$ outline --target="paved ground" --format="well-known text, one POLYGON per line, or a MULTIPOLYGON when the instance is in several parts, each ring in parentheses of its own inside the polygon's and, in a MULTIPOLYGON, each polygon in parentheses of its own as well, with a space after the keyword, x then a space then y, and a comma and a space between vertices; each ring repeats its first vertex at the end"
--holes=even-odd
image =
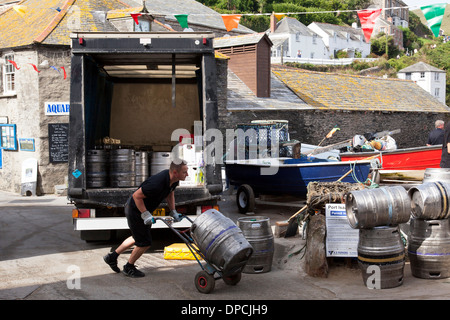
MULTIPOLYGON (((300 253, 289 258, 289 254, 303 247, 306 242, 299 237, 275 239, 276 246, 273 266, 271 272, 260 274, 243 274, 241 282, 234 286, 228 286, 222 281, 216 281, 215 291, 207 295, 197 292, 194 286, 194 276, 200 269, 196 262, 163 259, 164 246, 180 241, 168 230, 160 230, 154 233, 155 244, 138 262, 137 266, 147 274, 143 279, 133 279, 112 272, 102 259, 104 254, 117 246, 117 242, 102 242, 86 243, 72 230, 71 213, 72 206, 68 204, 65 197, 49 195, 38 197, 24 197, 10 193, 0 192, 0 272, 2 280, 0 284, 0 299, 7 300, 23 299, 28 300, 46 299, 57 300, 78 299, 82 300, 105 299, 126 300, 133 299, 146 300, 161 299, 190 301, 231 300, 237 303, 248 300, 296 300, 300 299, 321 300, 357 299, 361 300, 432 299, 448 299, 450 292, 450 279, 432 280, 418 279, 411 275, 409 263, 405 265, 404 283, 397 288, 378 290, 368 289, 363 283, 360 271, 355 264, 350 268, 341 263, 331 266, 328 278, 316 278, 308 276, 303 270, 304 262, 300 253)), ((268 216, 273 224, 279 220, 286 220, 296 209, 270 206, 258 206, 255 214, 268 216)), ((233 196, 228 196, 220 203, 221 211, 235 220, 240 216, 236 211, 233 196)), ((120 259, 121 264, 126 262, 129 253, 125 253, 120 259)))

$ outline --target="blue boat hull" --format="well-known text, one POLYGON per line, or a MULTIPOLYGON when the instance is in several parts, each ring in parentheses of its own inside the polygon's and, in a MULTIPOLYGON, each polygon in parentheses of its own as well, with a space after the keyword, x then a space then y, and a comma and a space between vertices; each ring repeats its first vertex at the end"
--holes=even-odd
POLYGON ((250 185, 256 194, 306 196, 307 192, 307 186, 311 181, 324 182, 335 182, 353 168, 353 172, 343 179, 342 182, 356 183, 366 181, 370 170, 370 161, 351 162, 331 161, 317 161, 307 162, 294 159, 281 160, 277 167, 272 166, 274 174, 262 174, 261 168, 268 170, 269 166, 261 161, 238 160, 226 162, 226 174, 230 184, 237 186, 244 184, 250 185))

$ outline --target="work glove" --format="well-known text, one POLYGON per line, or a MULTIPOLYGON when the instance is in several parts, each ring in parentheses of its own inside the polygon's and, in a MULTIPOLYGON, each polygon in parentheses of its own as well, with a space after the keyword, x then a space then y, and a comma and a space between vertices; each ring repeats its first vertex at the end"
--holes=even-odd
POLYGON ((174 221, 177 222, 181 221, 182 219, 182 215, 175 210, 171 210, 170 214, 169 215, 174 218, 174 221))
POLYGON ((144 221, 145 226, 146 225, 150 225, 152 224, 154 219, 152 215, 149 211, 144 211, 146 212, 141 213, 141 217, 144 221))

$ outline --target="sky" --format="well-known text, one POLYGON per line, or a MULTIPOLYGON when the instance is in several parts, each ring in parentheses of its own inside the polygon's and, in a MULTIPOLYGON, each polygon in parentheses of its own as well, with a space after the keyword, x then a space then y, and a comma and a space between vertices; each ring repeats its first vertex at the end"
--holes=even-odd
MULTIPOLYGON (((435 4, 444 3, 450 3, 450 0, 403 0, 403 2, 409 6, 417 6, 417 10, 419 8, 422 6, 435 4)), ((416 9, 416 8, 411 8, 414 10, 416 9)))

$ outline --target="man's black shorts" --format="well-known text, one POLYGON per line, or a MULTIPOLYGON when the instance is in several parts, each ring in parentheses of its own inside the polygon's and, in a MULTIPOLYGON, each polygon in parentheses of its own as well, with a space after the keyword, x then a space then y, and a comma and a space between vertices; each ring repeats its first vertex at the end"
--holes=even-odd
POLYGON ((151 225, 145 225, 141 216, 140 212, 136 210, 133 210, 129 204, 128 200, 125 206, 125 213, 130 230, 135 241, 135 245, 138 247, 144 247, 151 246, 152 242, 151 231, 151 225))

